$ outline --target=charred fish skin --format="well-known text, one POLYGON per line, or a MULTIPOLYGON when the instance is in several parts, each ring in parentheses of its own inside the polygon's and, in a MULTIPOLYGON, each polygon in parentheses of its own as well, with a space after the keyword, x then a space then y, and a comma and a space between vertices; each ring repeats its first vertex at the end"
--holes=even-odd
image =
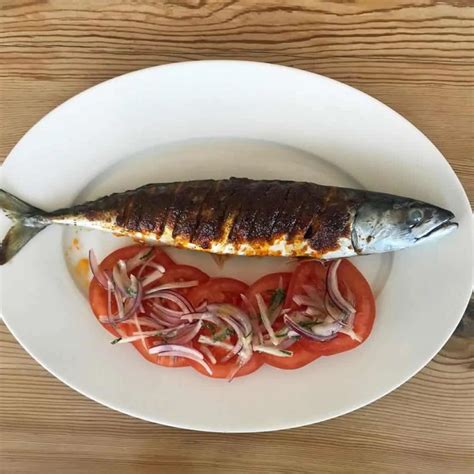
POLYGON ((327 254, 335 257, 355 255, 351 242, 352 222, 358 203, 358 195, 350 190, 307 183, 284 181, 257 181, 244 178, 232 178, 218 181, 210 180, 148 185, 130 192, 113 195, 69 209, 60 210, 48 215, 52 222, 94 228, 168 245, 222 254, 324 258, 327 254))
POLYGON ((114 194, 69 208, 48 212, 35 208, 0 189, 0 207, 7 211, 14 224, 0 246, 0 265, 9 260, 37 233, 49 224, 72 225, 129 236, 139 240, 219 254, 298 257, 329 259, 397 250, 431 240, 454 230, 457 226, 450 211, 417 200, 380 193, 301 182, 273 180, 253 180, 246 178, 231 178, 222 180, 210 180, 149 184, 133 190, 114 194))

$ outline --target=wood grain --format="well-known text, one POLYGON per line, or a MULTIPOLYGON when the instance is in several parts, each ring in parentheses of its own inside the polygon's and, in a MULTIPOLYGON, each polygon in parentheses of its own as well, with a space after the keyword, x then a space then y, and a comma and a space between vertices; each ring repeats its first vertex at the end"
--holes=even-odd
MULTIPOLYGON (((280 63, 327 75, 356 87, 382 100, 413 122, 439 147, 459 176, 472 202, 474 198, 473 76, 474 11, 472 1, 336 1, 288 0, 204 1, 100 0, 0 0, 0 160, 4 159, 21 136, 49 110, 84 89, 116 75, 152 65, 185 60, 230 58, 280 63)), ((355 413, 317 425, 275 433, 240 435, 218 435, 189 432, 146 423, 114 412, 82 397, 52 377, 23 351, 4 326, 0 324, 0 473, 123 473, 296 472, 399 472, 462 473, 474 470, 474 341, 453 337, 440 354, 414 378, 393 393, 355 413)))

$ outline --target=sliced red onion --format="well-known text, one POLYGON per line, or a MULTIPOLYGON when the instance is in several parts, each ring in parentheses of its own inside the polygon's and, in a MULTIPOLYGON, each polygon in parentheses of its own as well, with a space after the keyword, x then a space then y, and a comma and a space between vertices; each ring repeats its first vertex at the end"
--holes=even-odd
POLYGON ((146 295, 150 295, 166 290, 170 290, 182 288, 188 288, 193 287, 198 285, 200 283, 196 280, 191 280, 193 281, 174 282, 166 283, 156 287, 149 290, 147 290, 146 295))
MULTIPOLYGON (((162 325, 158 324, 154 319, 148 316, 141 316, 138 318, 141 325, 147 326, 157 330, 159 330, 163 329, 162 325)), ((99 321, 106 324, 109 323, 108 318, 105 316, 99 316, 99 321)), ((126 320, 121 324, 134 324, 134 322, 130 320, 126 320)))
POLYGON ((168 300, 173 302, 177 304, 183 313, 194 313, 195 311, 191 303, 182 295, 178 293, 173 291, 166 290, 164 291, 160 291, 151 295, 146 295, 145 298, 146 300, 149 299, 159 298, 168 300))
POLYGON ((205 301, 201 303, 196 309, 196 311, 201 312, 205 311, 207 308, 207 301, 205 301))
POLYGON ((345 320, 349 316, 345 313, 337 306, 335 304, 330 297, 328 293, 325 299, 325 304, 326 312, 329 317, 328 319, 332 319, 334 321, 339 321, 342 325, 346 325, 345 320))
POLYGON ((206 346, 202 344, 201 343, 199 347, 204 356, 207 357, 211 364, 215 365, 217 361, 211 350, 206 346))
POLYGON ((180 357, 192 360, 199 364, 200 365, 206 370, 209 375, 212 375, 212 370, 209 366, 204 360, 193 355, 188 353, 177 350, 175 351, 163 352, 158 355, 161 357, 180 357))
POLYGON ((293 298, 294 303, 300 306, 316 307, 316 304, 312 298, 306 295, 294 295, 293 298))
POLYGON ((289 357, 293 356, 293 352, 282 349, 280 349, 274 346, 258 345, 254 346, 253 345, 253 350, 257 352, 270 354, 271 355, 279 357, 289 357))
POLYGON ((124 306, 124 313, 122 317, 114 320, 115 323, 119 323, 124 321, 128 319, 134 315, 137 311, 142 301, 143 294, 143 290, 141 285, 134 275, 132 275, 131 278, 132 285, 136 286, 136 294, 134 297, 127 300, 124 306))
MULTIPOLYGON (((163 272, 159 270, 156 270, 151 273, 147 275, 143 278, 141 280, 142 284, 144 287, 149 285, 159 279, 164 275, 164 272, 163 272)), ((140 278, 140 275, 138 275, 138 278, 140 278)))
POLYGON ((282 308, 283 308, 283 304, 280 304, 273 310, 271 314, 269 314, 269 320, 271 325, 273 325, 276 320, 278 319, 281 314, 282 308))
POLYGON ((311 329, 316 336, 325 337, 325 338, 334 336, 342 329, 342 325, 339 321, 333 322, 315 324, 311 329))
POLYGON ((195 349, 180 345, 167 344, 163 345, 155 346, 149 349, 149 354, 156 354, 160 356, 175 357, 181 357, 189 359, 194 361, 200 364, 212 376, 212 371, 208 364, 204 360, 203 354, 195 349))
POLYGON ((131 258, 127 260, 126 264, 128 273, 132 271, 139 266, 149 259, 153 259, 155 251, 153 247, 146 247, 131 258))
POLYGON ((221 360, 221 362, 225 363, 237 354, 239 353, 243 346, 243 342, 245 337, 239 324, 237 324, 231 317, 224 315, 220 315, 221 319, 227 323, 235 332, 237 337, 237 341, 232 348, 221 360))
POLYGON ((348 336, 352 338, 351 339, 358 341, 358 342, 362 342, 362 338, 351 328, 345 327, 343 327, 339 332, 348 336))
POLYGON ((195 313, 191 313, 185 314, 179 319, 184 320, 186 320, 190 322, 194 320, 199 320, 211 322, 217 326, 221 326, 221 322, 219 318, 211 313, 207 312, 197 312, 195 313))
POLYGON ((231 304, 212 304, 207 307, 208 311, 218 315, 220 317, 225 316, 229 316, 238 323, 241 329, 245 336, 249 335, 252 331, 252 325, 250 320, 248 316, 239 308, 231 304))
POLYGON ((298 334, 297 336, 289 337, 286 338, 280 342, 280 343, 276 348, 281 350, 285 350, 289 348, 300 339, 300 336, 298 334))
POLYGON ((268 314, 268 309, 260 293, 257 293, 255 296, 260 312, 263 324, 267 332, 270 337, 271 342, 276 346, 279 342, 277 337, 276 337, 270 322, 268 314))
MULTIPOLYGON (((134 322, 137 329, 141 334, 143 332, 140 323, 138 322, 138 318, 136 312, 133 317, 134 322)), ((140 339, 142 344, 146 351, 147 348, 147 345, 145 339, 143 335, 141 335, 140 339)))
POLYGON ((299 335, 317 341, 326 341, 334 338, 338 334, 334 334, 330 336, 321 336, 316 334, 311 330, 304 328, 294 321, 293 321, 289 315, 284 315, 284 322, 295 332, 299 335))
POLYGON ((356 311, 352 304, 343 297, 340 291, 338 283, 337 275, 337 271, 342 260, 337 260, 333 262, 332 261, 327 272, 326 283, 328 293, 332 300, 335 304, 339 308, 346 313, 355 313, 356 311))
POLYGON ((149 309, 149 315, 160 324, 161 324, 167 327, 172 327, 176 326, 178 319, 174 318, 175 317, 170 317, 164 314, 161 314, 158 312, 153 308, 149 309))
POLYGON ((168 344, 163 344, 161 345, 154 346, 149 349, 149 354, 161 354, 162 352, 179 351, 188 354, 193 355, 198 358, 203 359, 203 355, 198 351, 196 349, 185 346, 180 345, 168 344))
POLYGON ((225 341, 215 341, 211 338, 207 336, 201 335, 200 335, 198 339, 198 342, 205 345, 217 347, 228 350, 228 351, 232 350, 234 346, 232 344, 224 342, 225 341))
POLYGON ((96 255, 93 249, 89 249, 89 264, 93 275, 101 286, 105 289, 108 290, 110 283, 106 273, 100 269, 96 255))
POLYGON ((161 314, 168 316, 175 319, 180 318, 185 314, 191 314, 185 312, 181 310, 173 310, 162 305, 156 301, 149 299, 147 297, 143 298, 158 312, 161 314))
POLYGON ((254 337, 259 344, 263 344, 263 337, 258 320, 258 317, 255 310, 253 306, 250 302, 246 295, 241 294, 241 298, 248 310, 250 317, 250 321, 252 326, 252 330, 254 334, 254 337))
POLYGON ((202 325, 202 321, 198 321, 198 322, 191 325, 188 325, 188 329, 181 334, 171 339, 169 342, 173 344, 184 344, 189 342, 198 334, 201 329, 202 325))
POLYGON ((126 263, 122 260, 118 260, 114 266, 112 271, 113 281, 115 285, 121 293, 125 296, 132 296, 132 292, 131 287, 132 283, 127 271, 126 263))

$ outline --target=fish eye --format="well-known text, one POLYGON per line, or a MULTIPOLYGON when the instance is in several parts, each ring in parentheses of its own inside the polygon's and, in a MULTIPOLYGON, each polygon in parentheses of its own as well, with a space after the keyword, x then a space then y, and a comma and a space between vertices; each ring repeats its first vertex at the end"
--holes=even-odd
POLYGON ((422 210, 418 209, 413 209, 409 211, 408 218, 408 223, 413 226, 419 224, 422 220, 424 216, 424 214, 422 210))

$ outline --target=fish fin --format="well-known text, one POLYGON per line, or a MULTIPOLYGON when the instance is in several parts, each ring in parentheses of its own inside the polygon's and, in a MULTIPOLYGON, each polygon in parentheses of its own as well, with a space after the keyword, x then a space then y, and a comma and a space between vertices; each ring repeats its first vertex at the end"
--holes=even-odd
POLYGON ((47 226, 40 219, 36 220, 35 217, 44 213, 36 207, 30 205, 16 197, 5 191, 0 189, 0 208, 4 210, 9 218, 15 223, 11 227, 0 245, 0 265, 5 264, 38 233, 47 226))
POLYGON ((0 245, 0 266, 6 263, 38 233, 46 226, 38 227, 31 227, 25 226, 20 222, 18 222, 11 227, 0 245))
POLYGON ((1 189, 0 190, 0 209, 3 209, 9 217, 13 220, 17 220, 21 219, 25 215, 29 215, 37 213, 42 213, 43 211, 25 202, 9 193, 1 189))

